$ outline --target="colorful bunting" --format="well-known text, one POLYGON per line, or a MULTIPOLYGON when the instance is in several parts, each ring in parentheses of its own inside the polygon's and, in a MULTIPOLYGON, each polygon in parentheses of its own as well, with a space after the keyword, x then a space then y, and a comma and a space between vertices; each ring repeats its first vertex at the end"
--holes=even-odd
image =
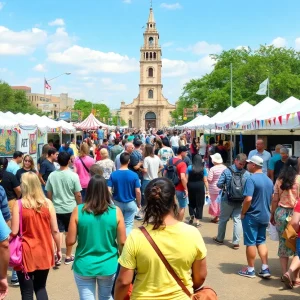
POLYGON ((299 122, 300 124, 300 111, 298 111, 297 114, 299 122))
POLYGON ((281 126, 282 124, 282 116, 279 116, 278 119, 280 123, 281 126))
POLYGON ((290 116, 290 114, 287 114, 286 117, 286 122, 287 124, 290 116))

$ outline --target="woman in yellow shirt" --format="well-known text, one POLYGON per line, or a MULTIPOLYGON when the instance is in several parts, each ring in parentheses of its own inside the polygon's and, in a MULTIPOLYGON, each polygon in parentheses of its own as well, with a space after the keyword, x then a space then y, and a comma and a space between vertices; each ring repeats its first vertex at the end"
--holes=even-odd
MULTIPOLYGON (((202 286, 207 275, 206 256, 207 251, 201 235, 197 228, 184 223, 177 220, 177 206, 175 202, 175 188, 172 182, 166 178, 158 178, 151 181, 146 188, 145 193, 146 201, 147 205, 145 209, 144 226, 151 236, 176 273, 191 293, 202 286)), ((114 300, 123 300, 127 293, 136 270, 136 273, 131 300, 161 299, 170 300, 180 300, 189 299, 168 271, 140 229, 136 229, 131 232, 126 241, 123 251, 119 260, 121 267, 116 283, 114 300)))

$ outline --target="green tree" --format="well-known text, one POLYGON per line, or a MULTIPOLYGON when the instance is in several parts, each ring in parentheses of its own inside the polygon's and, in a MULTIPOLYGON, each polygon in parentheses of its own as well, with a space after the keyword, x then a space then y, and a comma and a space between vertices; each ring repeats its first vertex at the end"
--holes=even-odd
POLYGON ((0 81, 0 107, 1 111, 5 112, 9 111, 15 113, 25 113, 42 115, 42 112, 38 109, 33 106, 28 99, 25 92, 24 91, 16 90, 14 91, 7 83, 0 81))
POLYGON ((230 79, 230 65, 232 62, 233 68, 233 106, 235 107, 245 101, 253 105, 261 101, 265 96, 256 95, 260 83, 269 77, 270 81, 270 97, 277 101, 281 102, 291 96, 300 97, 300 53, 293 49, 279 48, 272 46, 260 46, 259 50, 244 49, 223 51, 220 55, 210 55, 216 62, 213 71, 199 79, 194 79, 185 84, 176 111, 171 114, 175 117, 182 115, 183 107, 190 107, 194 104, 198 104, 198 108, 208 108, 210 117, 218 112, 226 109, 230 104, 230 90, 231 86, 230 79))
POLYGON ((113 116, 112 117, 111 125, 118 126, 124 126, 128 124, 119 116, 115 116, 117 115, 113 116), (119 125, 118 122, 118 118, 119 120, 119 125))
POLYGON ((95 112, 95 117, 101 121, 105 123, 106 122, 110 112, 108 107, 104 104, 94 104, 91 102, 87 101, 83 99, 78 99, 80 100, 75 100, 74 109, 75 110, 80 110, 82 113, 82 118, 85 119, 92 111, 93 109, 95 112))

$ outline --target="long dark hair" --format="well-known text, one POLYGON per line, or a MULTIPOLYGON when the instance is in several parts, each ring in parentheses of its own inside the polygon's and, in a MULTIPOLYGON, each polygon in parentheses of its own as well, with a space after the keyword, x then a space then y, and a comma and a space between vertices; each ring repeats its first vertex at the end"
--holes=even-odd
POLYGON ((195 174, 199 174, 199 173, 203 172, 203 163, 202 156, 198 154, 196 154, 193 159, 192 164, 192 170, 195 174))
POLYGON ((298 173, 298 159, 294 156, 288 158, 283 167, 278 178, 282 180, 282 183, 280 187, 283 190, 288 190, 292 189, 293 185, 295 184, 295 180, 298 173))
POLYGON ((145 199, 147 203, 145 210, 144 222, 142 223, 147 225, 150 223, 154 225, 153 230, 159 229, 160 227, 164 225, 164 217, 170 213, 173 209, 174 214, 177 215, 177 206, 174 200, 175 194, 175 188, 172 182, 168 178, 160 177, 162 178, 157 178, 151 181, 147 186, 145 190, 145 199))
POLYGON ((0 157, 0 179, 2 182, 3 176, 3 174, 6 169, 7 168, 8 162, 7 158, 3 157, 0 157))
POLYGON ((87 212, 88 213, 93 213, 94 215, 98 215, 102 214, 107 211, 110 206, 112 206, 110 196, 105 178, 102 176, 98 175, 94 175, 90 180, 87 189, 85 203, 82 210, 87 212))

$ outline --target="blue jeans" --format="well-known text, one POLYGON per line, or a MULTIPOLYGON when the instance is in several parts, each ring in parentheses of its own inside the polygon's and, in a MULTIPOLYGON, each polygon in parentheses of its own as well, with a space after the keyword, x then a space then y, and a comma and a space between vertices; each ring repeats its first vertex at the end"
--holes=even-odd
POLYGON ((83 276, 79 275, 74 272, 74 276, 78 290, 80 298, 80 300, 96 300, 94 299, 103 300, 113 300, 111 293, 115 277, 115 274, 108 276, 101 276, 93 277, 83 276), (96 283, 97 281, 98 289, 98 298, 96 298, 96 283))
POLYGON ((80 191, 82 198, 82 203, 86 202, 85 201, 86 193, 87 188, 82 188, 81 193, 80 191))
POLYGON ((296 252, 299 258, 300 258, 300 238, 298 237, 296 241, 296 252))
POLYGON ((150 181, 151 180, 147 180, 143 179, 141 187, 142 199, 142 206, 144 206, 148 203, 146 203, 144 193, 146 188, 150 181))
POLYGON ((42 184, 42 189, 46 197, 47 197, 47 191, 45 189, 45 185, 42 184))
POLYGON ((118 207, 119 207, 123 214, 124 218, 125 225, 126 229, 126 236, 128 236, 131 231, 132 231, 134 222, 134 218, 137 212, 137 206, 135 201, 131 201, 126 203, 122 202, 119 202, 115 200, 113 200, 114 204, 118 207))
POLYGON ((175 191, 177 200, 178 200, 179 207, 180 209, 185 208, 188 206, 189 202, 188 197, 186 195, 185 191, 175 191))
POLYGON ((172 150, 173 150, 175 157, 177 155, 178 147, 176 146, 172 146, 172 150))
POLYGON ((230 218, 232 218, 234 223, 233 232, 233 237, 232 242, 234 245, 238 245, 240 240, 240 236, 242 229, 241 221, 240 216, 242 207, 242 203, 240 202, 235 203, 231 203, 225 200, 222 200, 220 206, 220 215, 219 220, 218 231, 217 240, 223 242, 225 236, 227 223, 230 218))

